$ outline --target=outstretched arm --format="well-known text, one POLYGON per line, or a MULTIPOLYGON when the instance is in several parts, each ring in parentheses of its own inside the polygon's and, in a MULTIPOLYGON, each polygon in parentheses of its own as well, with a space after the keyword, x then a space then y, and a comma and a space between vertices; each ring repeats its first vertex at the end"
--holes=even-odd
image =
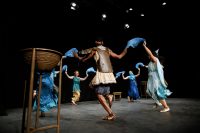
POLYGON ((122 52, 121 54, 117 54, 111 51, 110 50, 110 55, 114 58, 120 59, 125 56, 127 52, 127 48, 125 48, 122 52))
POLYGON ((60 71, 55 71, 56 76, 60 71))
POLYGON ((79 53, 73 52, 74 57, 80 60, 81 60, 85 57, 81 57, 77 54, 79 53))
POLYGON ((138 72, 137 75, 134 76, 137 77, 140 75, 140 68, 138 68, 138 72))
POLYGON ((80 81, 83 81, 87 79, 88 78, 88 74, 85 74, 87 75, 83 78, 80 78, 80 81))
POLYGON ((122 77, 125 81, 126 80, 128 79, 128 75, 127 77, 124 77, 124 73, 122 73, 122 77))
MULTIPOLYGON (((74 57, 80 60, 83 60, 86 56, 81 57, 77 54, 84 54, 85 55, 91 53, 93 50, 93 48, 89 48, 89 49, 82 50, 76 53, 77 52, 73 52, 74 57)), ((89 58, 88 56, 87 58, 89 58)), ((86 59, 85 58, 85 60, 86 60, 86 59)))
POLYGON ((70 79, 73 79, 74 76, 69 76, 66 70, 65 72, 66 76, 70 79))
POLYGON ((87 57, 82 60, 84 62, 91 58, 95 55, 96 51, 94 49, 87 57))
POLYGON ((152 53, 150 49, 146 46, 146 41, 144 41, 143 46, 147 53, 150 57, 150 59, 154 62, 156 62, 156 58, 152 53))

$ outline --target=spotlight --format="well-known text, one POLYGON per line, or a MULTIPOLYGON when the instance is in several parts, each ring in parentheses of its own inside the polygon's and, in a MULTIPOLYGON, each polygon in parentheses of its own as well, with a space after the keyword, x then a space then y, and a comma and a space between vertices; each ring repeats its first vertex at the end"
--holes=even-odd
POLYGON ((71 5, 70 9, 71 8, 72 10, 76 10, 78 7, 76 3, 75 2, 71 2, 70 6, 71 5))
POLYGON ((129 24, 125 24, 124 27, 126 29, 130 28, 130 25, 129 24))
POLYGON ((130 8, 126 10, 126 13, 128 13, 134 9, 130 8))
POLYGON ((145 15, 142 13, 139 15, 143 17, 145 15))
POLYGON ((74 1, 73 3, 72 1, 71 6, 76 7, 76 3, 74 1))
POLYGON ((163 2, 162 4, 163 6, 166 5, 166 2, 163 2))
POLYGON ((107 15, 106 14, 102 14, 102 20, 104 21, 107 17, 107 15))

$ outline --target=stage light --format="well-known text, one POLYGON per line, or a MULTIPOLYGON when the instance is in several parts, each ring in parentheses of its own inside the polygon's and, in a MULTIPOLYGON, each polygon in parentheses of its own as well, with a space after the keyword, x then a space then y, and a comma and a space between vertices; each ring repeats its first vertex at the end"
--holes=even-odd
POLYGON ((139 15, 143 17, 145 15, 142 13, 139 15))
POLYGON ((70 9, 71 8, 72 10, 76 10, 78 7, 76 3, 75 2, 71 2, 70 6, 71 5, 70 9))
POLYGON ((76 10, 75 7, 71 6, 70 9, 75 10, 76 10))
POLYGON ((126 29, 130 28, 130 25, 129 24, 125 24, 124 27, 126 29))
POLYGON ((76 7, 76 3, 74 2, 73 2, 70 4, 74 7, 76 7))
POLYGON ((125 11, 128 13, 134 9, 132 8, 130 8, 125 11))
POLYGON ((102 20, 104 21, 107 17, 107 15, 106 14, 102 14, 102 20))
POLYGON ((163 2, 162 4, 163 6, 166 5, 166 2, 163 2))

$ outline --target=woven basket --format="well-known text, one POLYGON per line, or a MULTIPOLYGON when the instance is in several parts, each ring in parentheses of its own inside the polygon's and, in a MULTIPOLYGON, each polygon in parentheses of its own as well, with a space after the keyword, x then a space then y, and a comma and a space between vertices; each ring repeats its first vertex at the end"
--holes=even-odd
MULTIPOLYGON (((35 53, 36 51, 35 58, 35 62, 36 60, 35 65, 37 70, 42 71, 50 71, 55 67, 57 66, 61 59, 63 54, 57 51, 49 49, 41 48, 35 48, 35 53)), ((32 60, 33 48, 22 49, 24 60, 26 63, 31 64, 32 60)))

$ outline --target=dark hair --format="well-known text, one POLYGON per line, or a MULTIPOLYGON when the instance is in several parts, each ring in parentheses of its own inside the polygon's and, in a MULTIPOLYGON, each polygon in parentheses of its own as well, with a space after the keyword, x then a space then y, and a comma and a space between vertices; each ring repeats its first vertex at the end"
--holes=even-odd
POLYGON ((98 37, 97 36, 95 40, 98 41, 103 41, 103 37, 99 36, 98 37))

